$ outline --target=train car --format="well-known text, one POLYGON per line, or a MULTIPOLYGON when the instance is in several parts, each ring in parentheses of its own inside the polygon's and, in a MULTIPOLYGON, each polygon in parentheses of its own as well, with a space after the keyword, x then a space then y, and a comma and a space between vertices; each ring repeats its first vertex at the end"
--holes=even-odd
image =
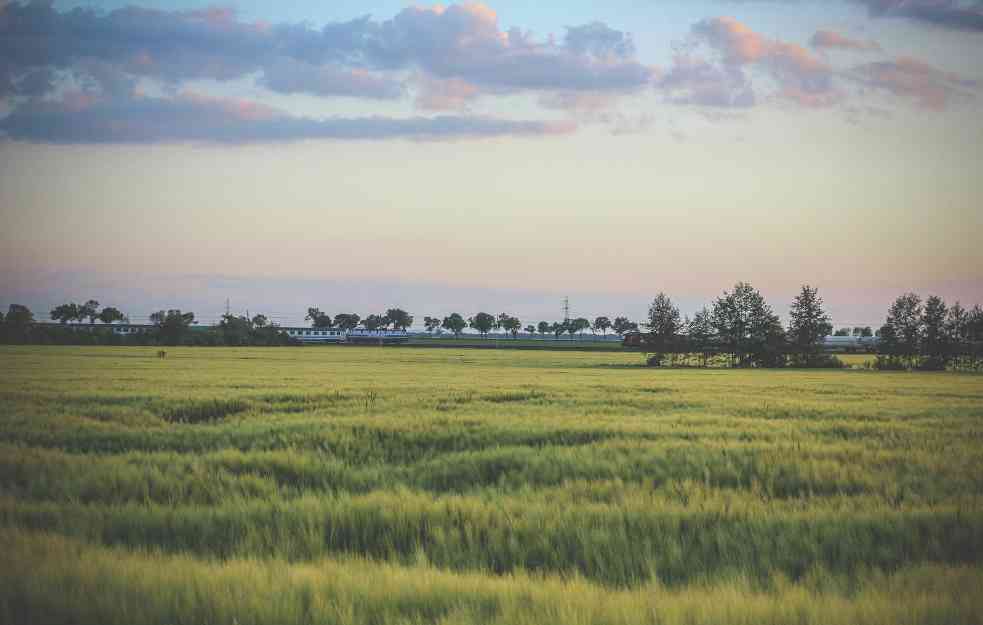
POLYGON ((336 329, 303 327, 284 327, 279 329, 287 334, 289 337, 302 343, 318 344, 329 343, 342 343, 346 342, 347 331, 336 329))

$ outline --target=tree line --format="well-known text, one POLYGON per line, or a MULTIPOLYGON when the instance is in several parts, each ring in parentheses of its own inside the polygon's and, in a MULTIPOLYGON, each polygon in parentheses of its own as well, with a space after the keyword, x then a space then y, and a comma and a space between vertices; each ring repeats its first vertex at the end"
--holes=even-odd
MULTIPOLYGON (((804 284, 792 304, 786 327, 758 291, 742 281, 690 317, 684 317, 668 295, 660 292, 652 301, 643 327, 625 317, 579 318, 525 325, 513 314, 480 312, 466 318, 460 313, 424 317, 423 326, 431 335, 441 329, 459 337, 468 327, 483 337, 498 329, 517 339, 520 332, 558 337, 613 331, 621 337, 633 333, 652 365, 762 367, 842 367, 836 357, 824 351, 824 340, 834 330, 817 289, 804 284)), ((148 330, 123 337, 109 330, 113 324, 129 320, 116 306, 99 307, 99 301, 89 300, 82 304, 66 303, 51 309, 48 317, 59 324, 38 324, 28 307, 12 303, 6 314, 0 313, 0 342, 9 343, 216 345, 285 345, 296 342, 266 316, 223 315, 218 325, 190 331, 196 323, 194 313, 175 309, 153 312, 148 330), (79 324, 86 324, 87 333, 76 331, 79 324)), ((933 295, 924 300, 912 292, 898 297, 889 308, 884 324, 876 331, 869 327, 841 328, 834 336, 877 337, 875 366, 880 369, 983 370, 983 309, 978 305, 966 310, 958 301, 950 306, 941 298, 933 295)), ((408 330, 415 318, 402 308, 392 308, 381 314, 340 313, 332 316, 312 306, 305 317, 315 329, 408 330)))
MULTIPOLYGON (((641 347, 650 354, 649 365, 723 365, 738 367, 839 367, 843 364, 834 356, 824 351, 824 339, 832 333, 832 325, 817 289, 805 284, 791 304, 788 325, 784 326, 761 294, 748 283, 741 282, 691 317, 683 317, 668 295, 659 292, 649 307, 646 331, 640 335, 641 347)), ((876 367, 882 369, 944 370, 950 368, 969 370, 983 369, 983 312, 979 305, 968 311, 957 302, 948 308, 941 297, 933 296, 923 302, 917 294, 909 293, 900 297, 891 305, 884 325, 874 333, 870 327, 857 327, 839 336, 878 337, 876 367)))

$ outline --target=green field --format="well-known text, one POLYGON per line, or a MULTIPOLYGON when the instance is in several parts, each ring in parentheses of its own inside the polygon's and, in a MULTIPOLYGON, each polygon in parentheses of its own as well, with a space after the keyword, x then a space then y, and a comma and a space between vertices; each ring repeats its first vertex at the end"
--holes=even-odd
POLYGON ((954 374, 771 370, 656 370, 643 367, 638 353, 392 348, 170 348, 162 361, 154 348, 0 347, 0 622, 57 624, 530 623, 982 623, 983 606, 983 376, 954 374))

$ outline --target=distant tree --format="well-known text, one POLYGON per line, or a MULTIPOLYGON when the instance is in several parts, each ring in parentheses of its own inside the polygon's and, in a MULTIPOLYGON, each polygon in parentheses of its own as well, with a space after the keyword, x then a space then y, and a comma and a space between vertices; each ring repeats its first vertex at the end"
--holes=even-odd
POLYGON ((257 314, 251 319, 252 325, 256 328, 262 328, 266 327, 269 323, 268 319, 265 315, 261 314, 257 314))
POLYGON ((849 337, 851 334, 851 328, 840 328, 835 331, 834 336, 839 337, 849 337))
POLYGON ((829 317, 823 307, 823 300, 818 294, 818 290, 808 285, 803 285, 799 294, 793 301, 790 311, 790 318, 788 330, 788 338, 795 351, 793 356, 797 364, 805 366, 814 366, 820 363, 823 344, 823 339, 828 336, 832 328, 829 317))
POLYGON ((67 303, 55 307, 50 313, 50 318, 62 324, 64 324, 80 319, 79 305, 74 303, 67 303))
POLYGON ((629 320, 627 317, 616 317, 612 324, 612 328, 618 335, 623 336, 627 333, 638 330, 638 324, 629 320))
POLYGON ((551 332, 551 327, 549 322, 544 321, 540 321, 537 325, 537 329, 539 333, 545 337, 545 335, 551 332))
POLYGON ((98 317, 101 322, 105 324, 111 324, 125 319, 123 313, 114 307, 104 307, 98 317))
POLYGON ((0 314, 0 340, 13 343, 22 343, 27 341, 30 337, 30 333, 31 325, 34 321, 33 314, 27 307, 17 304, 11 304, 6 315, 0 314))
POLYGON ((427 332, 432 334, 436 330, 440 327, 442 322, 440 318, 427 316, 424 319, 424 326, 427 332))
POLYGON ((593 330, 602 332, 602 335, 606 336, 606 332, 612 327, 612 322, 608 317, 604 316, 600 316, 594 319, 592 326, 593 330))
POLYGON ((687 334, 690 344, 690 348, 701 354, 702 365, 706 367, 714 347, 715 330, 712 321, 712 313, 705 305, 701 310, 696 312, 693 318, 686 325, 687 334))
POLYGON ((88 319, 90 324, 94 324, 99 315, 99 302, 95 300, 90 299, 78 308, 80 322, 85 319, 88 319))
POLYGON ((304 319, 311 322, 312 327, 317 328, 331 328, 333 325, 332 317, 328 314, 324 313, 317 307, 310 307, 304 319))
POLYGON ((353 313, 342 313, 335 316, 333 322, 335 327, 343 331, 349 332, 357 328, 361 321, 360 315, 353 313))
POLYGON ((506 319, 500 320, 500 327, 506 332, 511 334, 513 338, 517 338, 518 333, 522 327, 520 319, 509 315, 506 319))
POLYGON ((575 333, 582 335, 585 330, 590 329, 591 325, 590 320, 580 317, 570 321, 568 331, 572 337, 575 333))
POLYGON ((441 327, 453 333, 455 337, 459 337, 462 331, 467 327, 467 323, 461 315, 455 312, 444 318, 441 323, 441 327))
POLYGON ((749 284, 741 282, 737 284, 732 292, 725 292, 714 304, 712 315, 713 324, 722 346, 733 355, 736 364, 740 366, 776 366, 781 364, 784 350, 784 331, 777 316, 768 305, 761 294, 749 284))
POLYGON ((163 344, 170 345, 177 345, 181 343, 188 329, 195 321, 195 315, 191 312, 184 313, 178 309, 172 309, 165 312, 162 310, 151 314, 150 318, 151 322, 156 326, 159 339, 163 344))
POLYGON ((390 324, 390 320, 385 315, 380 315, 372 314, 361 321, 362 326, 368 330, 373 331, 386 328, 390 324))
MULTIPOLYGON (((536 333, 536 326, 535 326, 531 324, 526 326, 524 330, 527 334, 531 335, 535 335, 536 333)), ((0 319, 0 322, 2 322, 2 319, 0 319)))
MULTIPOLYGON (((969 313, 967 319, 967 332, 968 340, 974 342, 983 341, 983 310, 979 305, 975 305, 973 309, 969 313)), ((10 317, 8 313, 8 322, 10 317)))
POLYGON ((505 326, 507 325, 508 321, 512 316, 507 313, 502 312, 496 317, 495 328, 505 330, 505 326))
POLYGON ((566 322, 553 322, 550 326, 550 330, 554 335, 557 340, 567 331, 569 324, 566 322))
POLYGON ((654 299, 649 308, 647 324, 651 335, 654 339, 663 341, 670 340, 678 334, 683 326, 680 312, 665 293, 660 292, 654 299))
POLYGON ((17 304, 11 304, 6 315, 5 322, 8 326, 18 326, 25 327, 34 322, 33 314, 28 307, 17 304))
POLYGON ((861 333, 860 336, 863 337, 873 337, 874 333, 872 328, 870 326, 866 326, 861 329, 861 333))
POLYGON ((910 366, 912 359, 918 354, 918 344, 922 331, 922 314, 923 310, 921 300, 915 293, 908 293, 897 298, 890 308, 885 325, 889 327, 891 336, 896 345, 897 355, 907 358, 910 366))
POLYGON ((921 318, 920 352, 925 357, 921 365, 925 369, 942 370, 946 368, 948 352, 948 344, 945 324, 948 310, 943 300, 936 296, 930 296, 925 302, 921 318))
POLYGON ((219 332, 225 345, 234 346, 244 346, 251 344, 251 336, 254 324, 248 317, 228 314, 223 315, 219 324, 219 332))
POLYGON ((388 309, 385 315, 387 321, 386 325, 392 325, 394 330, 407 330, 412 326, 414 318, 405 311, 399 308, 388 309))
POLYGON ((969 324, 970 316, 969 312, 964 309, 958 301, 948 308, 945 324, 945 332, 948 342, 952 344, 959 344, 968 342, 970 340, 969 333, 969 324))
POLYGON ((485 337, 491 329, 495 327, 496 321, 495 317, 488 313, 480 312, 468 320, 469 326, 478 331, 481 336, 485 337))

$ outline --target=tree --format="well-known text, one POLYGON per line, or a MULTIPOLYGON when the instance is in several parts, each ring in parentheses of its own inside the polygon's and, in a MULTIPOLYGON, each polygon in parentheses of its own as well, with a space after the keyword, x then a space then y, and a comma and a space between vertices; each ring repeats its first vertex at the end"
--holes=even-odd
POLYGON ((575 333, 583 335, 581 334, 592 326, 588 319, 582 317, 570 320, 568 327, 568 331, 572 337, 575 333))
POLYGON ((874 336, 873 330, 870 326, 866 326, 861 328, 861 332, 860 336, 864 338, 868 338, 874 336))
POLYGON ((424 319, 424 326, 427 332, 432 334, 436 330, 441 326, 441 318, 426 316, 424 319))
POLYGON ((392 324, 394 330, 407 330, 412 326, 414 318, 405 311, 399 308, 394 308, 387 311, 385 317, 387 321, 386 325, 392 324))
POLYGON ((311 322, 312 327, 317 328, 330 328, 334 325, 331 316, 322 312, 318 307, 312 307, 308 309, 305 319, 306 320, 311 322))
POLYGON ((248 317, 229 314, 224 314, 219 324, 219 331, 222 337, 224 344, 231 346, 240 346, 249 345, 251 341, 251 336, 254 324, 248 317))
POLYGON ((551 332, 553 333, 556 339, 558 339, 567 331, 569 324, 566 322, 553 322, 550 327, 551 332))
POLYGON ((805 366, 814 366, 820 363, 823 344, 823 339, 828 336, 832 328, 829 317, 824 310, 822 298, 818 294, 818 290, 807 285, 803 285, 799 294, 793 301, 790 311, 790 318, 788 330, 788 338, 794 348, 797 364, 805 366))
POLYGON ((495 317, 488 313, 480 312, 468 320, 469 326, 478 331, 482 337, 486 337, 489 331, 494 327, 495 327, 496 321, 495 317))
POLYGON ((715 330, 712 321, 712 313, 705 305, 701 310, 696 312, 693 318, 686 325, 687 334, 691 349, 700 353, 702 358, 702 366, 707 367, 710 356, 714 349, 715 330))
POLYGON ((606 333, 612 326, 611 320, 605 316, 599 316, 593 321, 592 328, 596 331, 601 331, 602 335, 606 336, 606 333))
POLYGON ((782 363, 784 348, 784 331, 777 316, 767 304, 762 295, 749 284, 741 282, 737 284, 732 292, 724 292, 723 296, 717 299, 713 307, 712 322, 723 347, 733 355, 736 364, 740 366, 776 366, 782 363))
POLYGON ((256 328, 262 328, 266 327, 269 323, 268 319, 265 315, 261 314, 257 314, 251 319, 252 325, 256 328))
POLYGON ((441 327, 453 333, 455 337, 459 337, 462 331, 467 327, 467 323, 461 315, 455 312, 444 318, 441 324, 441 327))
POLYGON ((335 316, 333 322, 334 322, 334 326, 343 331, 350 332, 358 327, 361 321, 359 314, 349 313, 342 313, 335 316))
POLYGON ((108 325, 125 319, 123 313, 114 307, 104 307, 98 317, 101 322, 108 325))
POLYGON ((6 315, 5 322, 8 326, 25 327, 34 322, 33 313, 25 306, 17 304, 11 304, 6 315))
POLYGON ((67 303, 58 306, 51 311, 50 312, 50 318, 62 324, 65 324, 80 318, 79 306, 74 303, 67 303))
POLYGON ((538 332, 545 337, 545 335, 551 332, 551 326, 549 322, 544 321, 540 321, 537 326, 538 332))
MULTIPOLYGON (((885 326, 890 328, 889 343, 893 343, 897 355, 907 358, 910 366, 912 359, 918 354, 918 343, 922 330, 922 305, 921 300, 915 293, 907 293, 897 298, 889 310, 885 326)), ((883 338, 884 328, 882 328, 882 340, 883 338)))
POLYGON ((612 328, 619 336, 623 336, 629 332, 636 331, 638 330, 638 324, 630 321, 627 317, 616 317, 612 324, 612 328))
POLYGON ((846 327, 835 330, 834 337, 847 337, 851 336, 851 329, 846 327))
MULTIPOLYGON (((536 326, 535 326, 531 324, 525 327, 524 331, 531 336, 536 334, 536 326)), ((2 319, 0 319, 0 322, 2 322, 2 319)))
POLYGON ((151 314, 150 319, 157 329, 157 333, 160 341, 167 345, 176 345, 180 344, 185 335, 189 326, 195 323, 195 316, 193 312, 184 313, 178 309, 172 309, 165 312, 162 310, 151 314))
POLYGON ((520 318, 509 316, 500 322, 500 327, 504 330, 512 335, 514 339, 517 338, 518 332, 522 328, 520 318))
POLYGON ((373 314, 360 321, 363 327, 368 330, 373 331, 386 328, 390 323, 389 319, 382 315, 377 315, 373 314))
POLYGON ((668 341, 677 335, 683 326, 679 310, 665 293, 660 292, 654 299, 649 308, 647 327, 649 328, 651 337, 658 341, 668 341))
POLYGON ((948 311, 944 302, 940 297, 930 296, 925 302, 921 318, 920 352, 926 358, 921 364, 922 368, 937 370, 944 370, 947 364, 948 350, 946 331, 945 325, 948 311))
POLYGON ((80 322, 84 319, 88 319, 90 324, 94 324, 99 315, 98 306, 99 308, 99 302, 91 299, 79 307, 78 313, 80 322))

